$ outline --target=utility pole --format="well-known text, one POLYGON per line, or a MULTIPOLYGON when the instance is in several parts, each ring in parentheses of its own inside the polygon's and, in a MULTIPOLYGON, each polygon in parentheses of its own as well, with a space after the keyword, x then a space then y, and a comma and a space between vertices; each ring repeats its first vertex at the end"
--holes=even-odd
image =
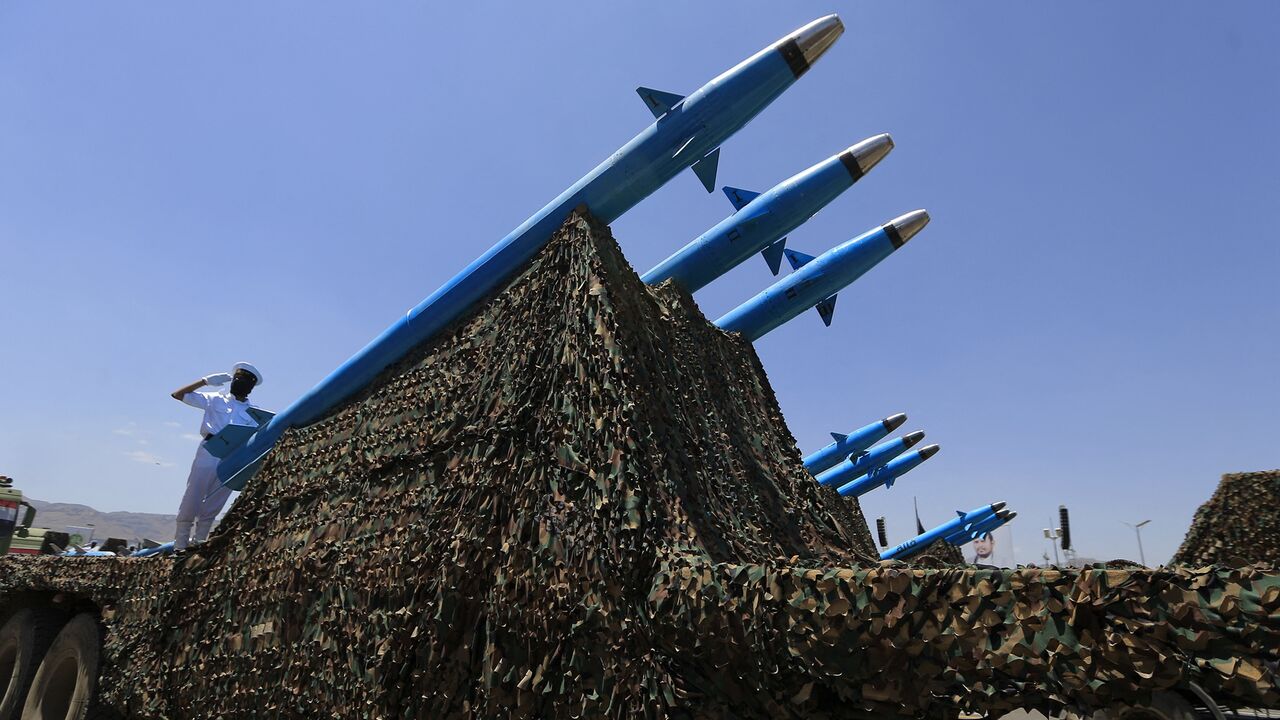
POLYGON ((1140 529, 1152 521, 1148 519, 1135 524, 1125 522, 1123 523, 1134 529, 1140 553, 1140 561, 1142 566, 1146 567, 1145 556, 1141 540, 1140 529))

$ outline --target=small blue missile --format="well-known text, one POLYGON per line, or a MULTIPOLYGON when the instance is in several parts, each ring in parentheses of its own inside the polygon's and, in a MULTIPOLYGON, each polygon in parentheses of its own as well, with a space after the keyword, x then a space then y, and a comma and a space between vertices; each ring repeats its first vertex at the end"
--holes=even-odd
POLYGON ((816 479, 819 484, 839 487, 864 474, 887 463, 919 442, 926 434, 922 431, 915 431, 900 438, 877 445, 869 450, 852 456, 817 476, 816 479))
POLYGON ((882 486, 891 487, 898 478, 918 466, 937 453, 941 447, 935 444, 927 446, 916 452, 897 458, 838 488, 838 493, 842 496, 858 497, 882 486))
POLYGON ((574 209, 584 205, 601 223, 611 223, 686 168, 691 168, 709 192, 714 188, 720 146, 790 87, 834 44, 845 28, 834 13, 805 25, 731 68, 687 96, 642 87, 636 89, 655 121, 404 315, 219 462, 217 473, 223 485, 239 491, 256 470, 286 429, 315 423, 373 381, 380 373, 466 315, 517 274, 548 241, 574 209))
POLYGON ((148 548, 139 549, 131 554, 131 557, 147 557, 160 554, 172 553, 174 549, 174 542, 170 541, 166 543, 148 548))
POLYGON ((880 554, 881 560, 896 559, 906 559, 924 550, 935 541, 952 536, 967 527, 976 527, 980 521, 993 517, 1005 507, 1005 503, 1001 501, 990 505, 986 505, 967 512, 957 511, 957 517, 880 554))
MULTIPOLYGON (((978 536, 987 530, 989 526, 998 521, 1001 516, 1008 516, 1012 512, 1002 508, 990 509, 975 516, 967 517, 965 522, 956 530, 945 537, 950 538, 959 538, 967 535, 970 539, 978 536)), ((961 513, 957 511, 957 517, 961 513)))
POLYGON ((1017 513, 1007 510, 1001 510, 976 523, 970 528, 960 530, 944 538, 947 543, 957 546, 962 546, 1002 526, 1016 517, 1017 513))
POLYGON ((925 210, 916 210, 827 251, 817 258, 788 249, 784 251, 795 272, 780 280, 767 289, 717 320, 715 324, 725 331, 742 333, 747 340, 754 341, 811 307, 817 310, 826 325, 830 325, 838 292, 898 249, 922 229, 930 220, 925 210))
POLYGON ((736 212, 682 248, 641 277, 644 282, 654 285, 672 278, 691 294, 760 251, 774 275, 778 275, 787 235, 854 184, 893 149, 893 141, 887 133, 863 141, 783 181, 768 191, 761 193, 730 187, 723 188, 736 212))
POLYGON ((904 414, 899 413, 867 425, 848 434, 831 433, 834 442, 811 454, 803 460, 805 468, 810 474, 815 476, 832 467, 851 455, 860 453, 902 425, 908 417, 904 414))

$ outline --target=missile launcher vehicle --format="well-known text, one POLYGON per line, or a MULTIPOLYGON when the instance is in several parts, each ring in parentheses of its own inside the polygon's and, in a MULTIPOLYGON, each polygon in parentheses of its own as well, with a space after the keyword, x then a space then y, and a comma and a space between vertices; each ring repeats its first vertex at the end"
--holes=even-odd
MULTIPOLYGON (((800 28, 687 97, 640 89, 656 122, 395 324, 224 460, 218 475, 243 491, 209 540, 184 553, 136 557, 0 557, 0 718, 824 718, 999 716, 1013 709, 1086 712, 1175 707, 1185 693, 1222 705, 1279 708, 1280 573, 1265 567, 1026 569, 921 568, 879 558, 857 501, 815 481, 785 423, 750 337, 715 326, 677 281, 647 286, 628 264, 606 224, 686 166, 712 187, 720 144, 803 74, 844 29, 833 15, 800 28)), ((808 294, 828 322, 834 293, 897 247, 893 226, 813 262, 805 276, 820 282, 828 268, 839 277, 808 294)), ((767 295, 741 311, 755 334, 794 312, 767 295)))

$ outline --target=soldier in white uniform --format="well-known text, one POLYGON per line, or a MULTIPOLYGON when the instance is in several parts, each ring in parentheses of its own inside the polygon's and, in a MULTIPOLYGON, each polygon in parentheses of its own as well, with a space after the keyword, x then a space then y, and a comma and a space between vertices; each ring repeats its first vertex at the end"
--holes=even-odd
POLYGON ((232 492, 218 481, 216 469, 219 459, 208 452, 204 442, 230 424, 254 427, 258 424, 248 412, 252 405, 246 401, 251 390, 262 383, 262 375, 252 364, 238 361, 233 367, 233 374, 216 373, 173 392, 172 397, 188 405, 205 410, 200 430, 203 438, 192 464, 185 492, 178 511, 174 547, 175 551, 185 550, 191 542, 200 543, 206 541, 214 520, 232 492), (197 388, 222 386, 230 382, 230 395, 220 391, 196 392, 197 388))

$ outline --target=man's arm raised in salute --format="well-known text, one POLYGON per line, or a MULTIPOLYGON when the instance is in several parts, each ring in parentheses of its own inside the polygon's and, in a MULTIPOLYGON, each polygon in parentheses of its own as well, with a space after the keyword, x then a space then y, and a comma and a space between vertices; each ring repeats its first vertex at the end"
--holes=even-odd
POLYGON ((171 396, 176 400, 182 401, 187 394, 203 386, 217 386, 225 384, 233 379, 229 373, 215 373, 200 379, 171 393, 171 396))

